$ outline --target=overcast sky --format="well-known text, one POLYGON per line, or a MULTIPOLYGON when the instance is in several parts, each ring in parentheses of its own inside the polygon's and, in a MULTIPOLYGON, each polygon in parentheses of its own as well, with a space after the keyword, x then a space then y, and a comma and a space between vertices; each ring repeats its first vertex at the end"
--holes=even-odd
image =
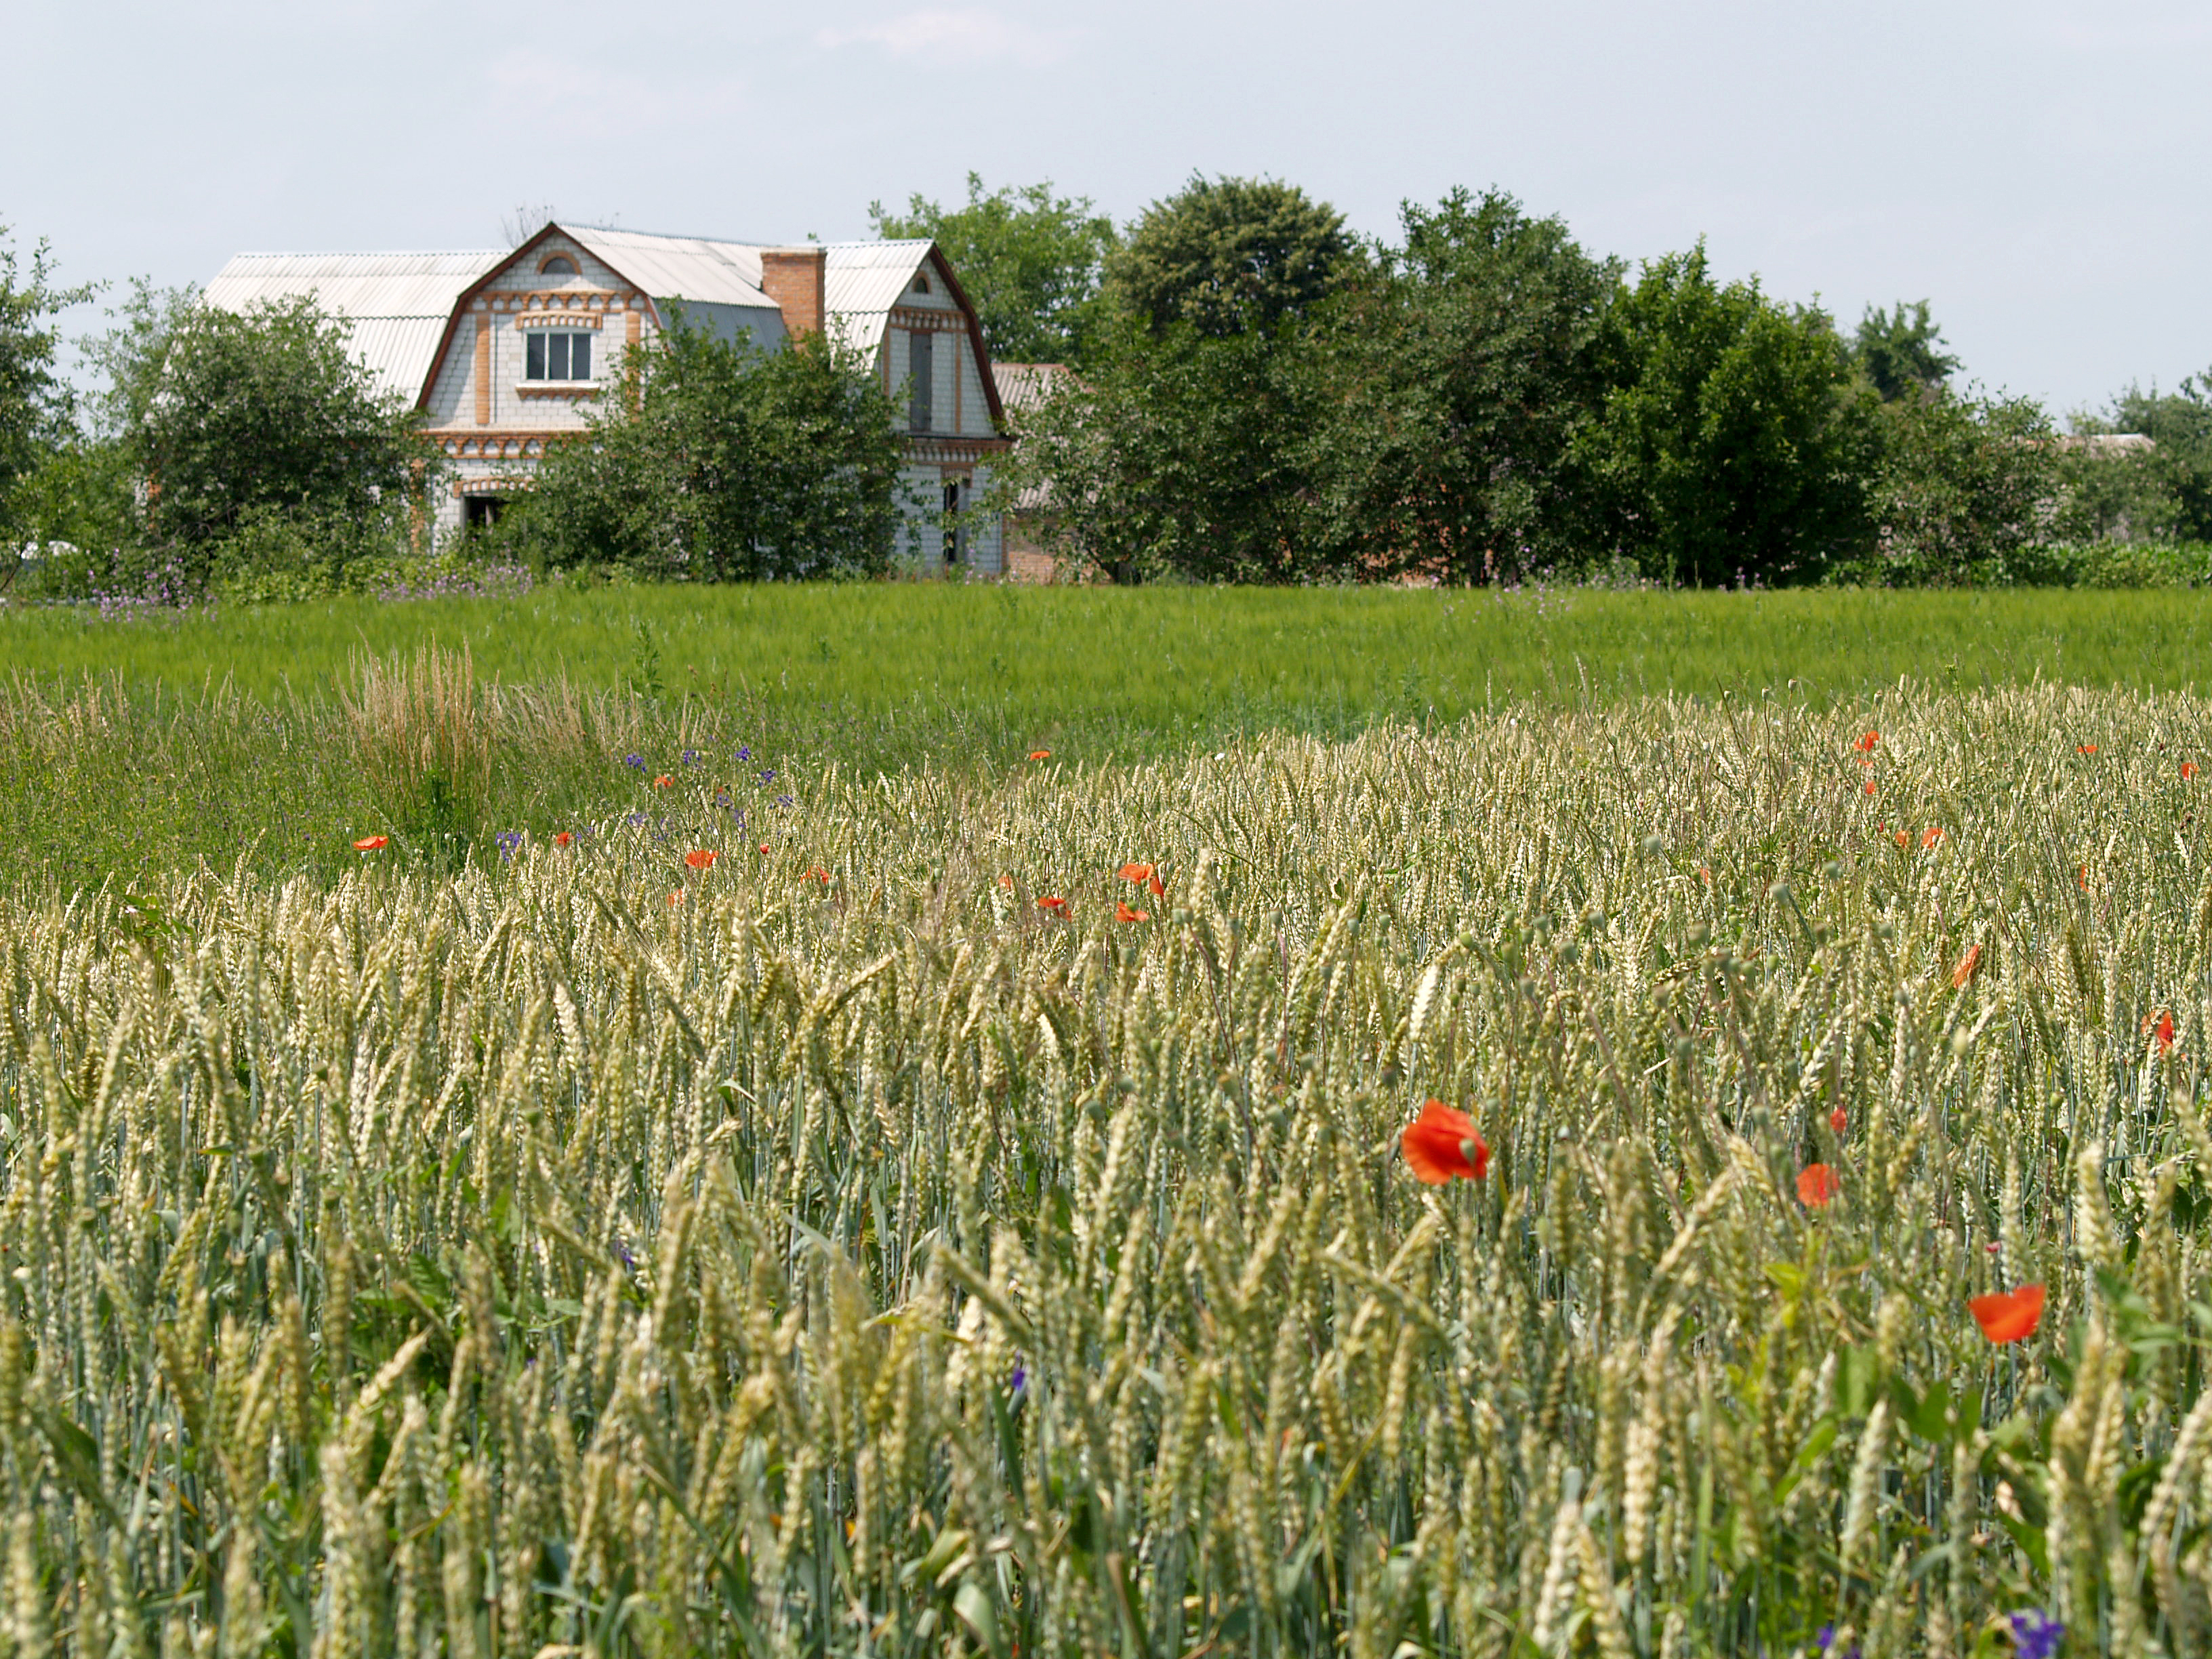
POLYGON ((905 3, 451 6, 422 0, 189 0, 189 4, 28 0, 12 9, 0 106, 0 215, 20 244, 50 238, 66 276, 205 281, 232 252, 500 246, 501 219, 526 201, 581 221, 761 240, 866 236, 870 201, 957 197, 970 168, 994 183, 1048 179, 1125 221, 1194 173, 1279 175, 1335 204, 1363 233, 1391 234, 1400 200, 1495 185, 1565 220, 1592 250, 1645 258, 1705 238, 1717 268, 1855 320, 1866 303, 1926 297, 1972 375, 2066 410, 2212 366, 2211 6, 2138 0, 1917 0, 1861 5, 1595 0, 1225 3, 905 3))

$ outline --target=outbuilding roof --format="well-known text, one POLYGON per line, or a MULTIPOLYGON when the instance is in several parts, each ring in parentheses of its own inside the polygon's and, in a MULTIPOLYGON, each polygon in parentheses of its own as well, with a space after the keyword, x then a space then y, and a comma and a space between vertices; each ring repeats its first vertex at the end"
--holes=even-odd
POLYGON ((350 342, 381 387, 414 399, 434 366, 438 343, 459 295, 505 254, 497 249, 440 252, 362 254, 244 253, 231 258, 203 292, 207 304, 240 313, 258 303, 309 295, 326 313, 344 317, 352 325, 350 342))

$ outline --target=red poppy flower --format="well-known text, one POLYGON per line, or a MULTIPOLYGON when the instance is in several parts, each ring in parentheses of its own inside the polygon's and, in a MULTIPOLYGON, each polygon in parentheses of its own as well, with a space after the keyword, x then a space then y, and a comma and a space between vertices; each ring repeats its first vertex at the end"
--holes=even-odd
POLYGON ((353 844, 356 850, 367 852, 381 850, 388 845, 389 837, 381 834, 357 839, 353 844))
POLYGON ((674 781, 672 776, 664 774, 655 777, 653 786, 659 788, 673 787, 674 781))
POLYGON ((1847 1114, 1844 1109, 1838 1107, 1831 1111, 1829 1121, 1832 1132, 1839 1137, 1845 1133, 1848 1121, 1847 1114))
POLYGON ((1003 874, 998 878, 998 884, 1003 889, 1010 890, 1013 889, 1015 885, 1014 878, 1010 875, 1003 874))
POLYGON ((1969 1299, 1968 1307, 1988 1341, 2001 1345, 2017 1342, 2035 1332, 2045 1304, 2045 1286, 2038 1284, 2023 1285, 2008 1293, 1995 1293, 1969 1299))
POLYGON ((1411 1172, 1424 1184, 1442 1185, 1456 1177, 1480 1180, 1486 1177, 1490 1150, 1468 1115, 1431 1098, 1425 1102, 1417 1120, 1401 1132, 1401 1151, 1411 1172))
POLYGON ((1052 751, 1048 749, 1040 748, 1029 752, 1027 758, 1032 762, 1042 761, 1049 757, 1052 751))
POLYGON ((1152 876, 1155 867, 1150 863, 1126 862, 1119 868, 1117 873, 1122 879, 1134 883, 1142 884, 1152 876))
POLYGON ((1124 902, 1116 901, 1115 919, 1117 922, 1128 923, 1146 921, 1150 919, 1148 913, 1135 909, 1124 902))
POLYGON ((1869 730, 1855 741, 1854 748, 1862 752, 1872 751, 1880 740, 1880 732, 1869 730))
POLYGON ((831 878, 828 872, 818 866, 809 868, 805 873, 805 879, 815 881, 823 884, 828 884, 831 878))
POLYGON ((556 847, 566 847, 573 843, 574 838, 573 833, 565 830, 556 833, 552 839, 556 847))
POLYGON ((1045 896, 1036 900, 1037 907, 1053 915, 1062 915, 1066 911, 1067 901, 1063 897, 1054 896, 1045 896))
POLYGON ((2083 755, 2092 755, 2097 752, 2098 745, 2092 744, 2077 744, 2077 752, 2083 755))
POLYGON ((2192 780, 2198 771, 2197 764, 2192 761, 2185 761, 2180 767, 2180 775, 2184 781, 2192 780))
POLYGON ((760 843, 758 850, 762 855, 770 854, 771 848, 769 843, 760 843))
POLYGON ((1163 882, 1156 872, 1148 878, 1146 885, 1155 897, 1164 897, 1165 890, 1163 882))
POLYGON ((1909 838, 1905 832, 1900 830, 1893 833, 1893 840, 1901 849, 1909 846, 1909 838))
POLYGON ((716 860, 719 855, 715 850, 695 849, 685 854, 684 863, 691 869, 702 871, 710 867, 716 860))
POLYGON ((2174 1045, 2175 1028, 2171 1011, 2161 1011, 2154 1020, 2146 1019, 2145 1029, 2155 1035, 2159 1048, 2161 1054, 2170 1052, 2174 1045))
POLYGON ((1982 945, 1977 942, 1970 947, 1955 965, 1951 975, 1951 983, 1954 988, 1961 988, 1978 971, 1982 954, 1982 945))
POLYGON ((2087 890, 2087 866, 2085 863, 2080 866, 2077 872, 2077 884, 2085 893, 2087 890))
POLYGON ((1864 785, 1864 793, 1870 796, 1875 795, 1877 792, 1877 784, 1874 780, 1869 779, 1864 785))
POLYGON ((674 907, 682 902, 685 896, 684 889, 672 891, 668 896, 667 902, 671 907, 674 907))
POLYGON ((1920 844, 1923 850, 1932 848, 1943 837, 1944 832, 1940 827, 1930 826, 1923 831, 1920 844))
POLYGON ((1833 1170, 1822 1162, 1808 1164, 1800 1173, 1796 1181, 1797 1194, 1802 1204, 1810 1209, 1824 1209, 1840 1189, 1840 1182, 1833 1170))

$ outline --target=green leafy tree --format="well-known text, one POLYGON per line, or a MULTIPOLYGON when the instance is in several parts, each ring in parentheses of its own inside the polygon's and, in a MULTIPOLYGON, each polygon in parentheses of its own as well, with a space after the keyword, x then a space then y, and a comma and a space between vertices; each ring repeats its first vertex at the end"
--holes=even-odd
POLYGON ((1928 396, 1902 397, 1881 405, 1874 419, 1878 455, 1870 474, 1867 509, 1875 533, 1870 551, 1837 568, 1838 577, 1892 586, 2003 585, 2031 578, 2034 546, 2046 533, 2058 488, 2060 460, 2047 415, 2031 399, 1959 396, 1940 390, 1928 396))
POLYGON ((1908 395, 1931 396, 1942 389, 1949 375, 1960 367, 1960 359, 1942 349, 1946 342, 1929 314, 1929 303, 1925 299, 1910 306, 1900 301, 1890 310, 1869 306, 1857 326, 1852 346, 1852 359, 1886 403, 1908 395))
POLYGON ((42 240, 32 250, 27 267, 18 258, 5 225, 0 225, 0 576, 12 574, 15 545, 42 529, 21 494, 25 482, 74 436, 73 399, 57 368, 58 331, 54 320, 60 312, 92 298, 93 286, 61 287, 55 284, 50 246, 42 240))
POLYGON ((1583 550, 1574 533, 1573 476, 1566 464, 1576 433, 1596 414, 1606 390, 1593 346, 1620 282, 1619 265, 1586 255, 1559 218, 1530 218, 1511 196, 1455 190, 1432 210, 1408 204, 1401 210, 1404 246, 1352 283, 1331 325, 1333 396, 1323 401, 1315 431, 1324 454, 1315 468, 1329 494, 1328 525, 1347 543, 1346 560, 1370 576, 1410 570, 1459 580, 1478 580, 1575 560, 1583 550))
POLYGON ((966 204, 950 208, 914 194, 904 214, 887 211, 879 201, 869 208, 871 222, 882 239, 929 238, 943 250, 975 309, 988 349, 998 360, 1082 364, 1091 356, 1103 310, 1101 289, 1105 258, 1117 243, 1112 220, 1096 212, 1090 198, 1056 197, 1049 182, 986 191, 981 174, 969 173, 966 204))
POLYGON ((1005 496, 1044 503, 1045 537, 1060 556, 1126 581, 1170 577, 1212 582, 1302 582, 1343 574, 1333 555, 1342 540, 1321 524, 1312 431, 1325 391, 1317 343, 1287 319, 1276 328, 1214 337, 1182 322, 1156 334, 1125 319, 1098 370, 1057 393, 1022 422, 1020 445, 999 480, 1005 496))
POLYGON ((198 576, 214 573, 224 543, 247 524, 278 514, 324 521, 387 519, 422 490, 434 467, 432 453, 418 434, 419 415, 398 394, 381 392, 349 344, 349 325, 303 295, 261 304, 241 314, 146 291, 108 350, 112 413, 141 468, 149 538, 198 576))
POLYGON ((899 519, 896 493, 900 453, 890 403, 866 361, 817 333, 767 352, 685 325, 680 320, 626 357, 623 384, 592 417, 587 435, 551 449, 508 532, 553 568, 614 564, 641 575, 696 580, 789 579, 873 573, 887 564, 899 519))
POLYGON ((2137 434, 2152 440, 2151 449, 2111 455, 2086 445, 2066 455, 2062 470, 2065 483, 2061 532, 2075 538, 2163 542, 2212 543, 2212 371, 2184 378, 2170 393, 2132 385, 2117 397, 2104 415, 2076 418, 2076 431, 2083 434, 2137 434))
POLYGON ((1647 575, 1671 583, 1701 586, 1812 580, 1865 544, 1865 483, 1875 457, 1864 399, 1853 396, 1850 356, 1825 313, 1773 301, 1753 283, 1716 283, 1702 247, 1650 263, 1610 309, 1597 349, 1608 387, 1601 414, 1577 434, 1582 504, 1595 542, 1632 557, 1647 575))
POLYGON ((1158 331, 1181 322, 1216 338, 1255 329, 1268 335, 1285 319, 1306 316, 1334 289, 1358 251, 1338 212, 1290 184, 1271 179, 1207 179, 1199 174, 1177 193, 1150 205, 1107 262, 1109 294, 1124 308, 1158 331))

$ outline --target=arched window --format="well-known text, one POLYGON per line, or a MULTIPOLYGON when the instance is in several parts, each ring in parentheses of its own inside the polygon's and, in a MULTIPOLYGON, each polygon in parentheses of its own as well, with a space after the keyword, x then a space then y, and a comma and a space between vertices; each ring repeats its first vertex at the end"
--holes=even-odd
POLYGON ((921 294, 927 294, 933 291, 927 274, 917 274, 913 283, 913 291, 921 294))
POLYGON ((541 274, 567 276, 577 274, 578 268, 574 260, 563 253, 555 253, 546 257, 541 263, 539 269, 541 274))

